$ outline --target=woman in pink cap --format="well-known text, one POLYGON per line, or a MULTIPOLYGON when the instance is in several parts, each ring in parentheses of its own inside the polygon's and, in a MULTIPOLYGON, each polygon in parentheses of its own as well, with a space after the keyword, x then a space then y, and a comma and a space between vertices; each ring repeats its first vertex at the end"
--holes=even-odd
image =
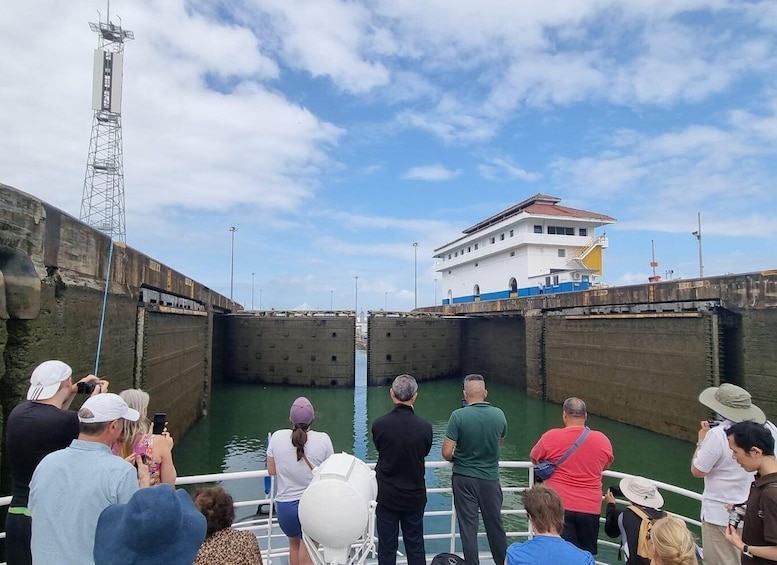
POLYGON ((333 446, 328 434, 311 430, 310 427, 315 417, 314 407, 306 397, 298 397, 290 408, 290 419, 293 429, 281 429, 272 434, 267 447, 267 468, 270 475, 277 477, 276 510, 280 527, 288 537, 290 554, 289 565, 310 565, 312 561, 302 541, 302 532, 297 510, 300 498, 312 479, 312 470, 333 454, 333 446))

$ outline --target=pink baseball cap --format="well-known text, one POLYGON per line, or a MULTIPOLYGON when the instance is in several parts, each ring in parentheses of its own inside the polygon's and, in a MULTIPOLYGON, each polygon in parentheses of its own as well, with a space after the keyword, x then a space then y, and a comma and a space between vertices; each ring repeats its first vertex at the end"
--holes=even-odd
POLYGON ((307 425, 311 424, 315 417, 314 409, 310 401, 305 397, 298 397, 291 406, 290 413, 290 420, 293 425, 307 425))

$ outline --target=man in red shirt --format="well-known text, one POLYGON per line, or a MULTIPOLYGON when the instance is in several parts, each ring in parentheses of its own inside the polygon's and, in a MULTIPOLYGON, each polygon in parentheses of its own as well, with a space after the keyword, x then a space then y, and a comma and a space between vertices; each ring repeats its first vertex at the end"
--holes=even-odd
MULTIPOLYGON (((591 431, 578 447, 562 464, 557 467, 545 484, 558 492, 562 500, 564 509, 564 526, 561 534, 564 539, 595 555, 597 551, 597 542, 602 501, 602 472, 610 466, 614 459, 612 446, 609 440, 602 432, 591 431)), ((573 396, 563 403, 562 417, 565 427, 552 429, 543 434, 531 451, 530 456, 534 463, 544 460, 556 463, 580 437, 586 428, 587 411, 584 401, 573 396)))

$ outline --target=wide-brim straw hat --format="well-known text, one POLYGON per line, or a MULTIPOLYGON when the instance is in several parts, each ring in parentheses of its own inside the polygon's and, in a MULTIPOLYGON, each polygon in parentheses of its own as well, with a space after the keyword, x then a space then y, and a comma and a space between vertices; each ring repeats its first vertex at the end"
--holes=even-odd
POLYGON ((634 476, 621 479, 619 486, 625 497, 630 501, 638 505, 656 509, 660 509, 664 503, 664 499, 653 482, 643 477, 634 476))
POLYGON ((752 403, 751 395, 744 388, 728 383, 724 383, 717 387, 710 387, 704 390, 699 396, 699 401, 712 410, 726 418, 736 423, 748 420, 761 424, 766 422, 765 412, 752 403))

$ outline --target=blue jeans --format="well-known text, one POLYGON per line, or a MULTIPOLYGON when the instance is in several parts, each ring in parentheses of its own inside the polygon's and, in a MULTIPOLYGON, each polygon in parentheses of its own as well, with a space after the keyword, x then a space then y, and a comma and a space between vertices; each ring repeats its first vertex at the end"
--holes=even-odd
POLYGON ((401 512, 388 509, 378 504, 376 511, 376 527, 378 538, 378 565, 395 565, 398 546, 398 536, 400 523, 402 529, 403 541, 408 565, 425 565, 425 549, 423 535, 423 521, 424 507, 416 510, 401 512))
POLYGON ((478 509, 482 516, 491 553, 495 564, 500 565, 504 564, 507 550, 507 541, 501 515, 501 510, 503 498, 500 482, 496 480, 479 479, 454 473, 452 477, 452 486, 456 511, 464 556, 467 565, 479 565, 478 534, 478 509))

